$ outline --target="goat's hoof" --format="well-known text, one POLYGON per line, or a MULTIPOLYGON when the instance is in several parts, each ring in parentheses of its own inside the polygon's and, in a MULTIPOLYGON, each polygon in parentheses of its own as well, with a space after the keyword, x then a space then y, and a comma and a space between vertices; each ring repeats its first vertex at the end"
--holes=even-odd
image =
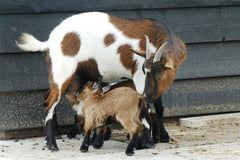
POLYGON ((101 143, 97 143, 93 144, 93 147, 96 149, 98 149, 102 147, 104 145, 101 143))
POLYGON ((144 145, 144 148, 147 149, 153 149, 154 148, 154 144, 152 143, 148 143, 144 145))
POLYGON ((168 143, 170 140, 170 138, 167 132, 165 135, 160 136, 160 142, 164 143, 168 143))
POLYGON ((46 145, 49 150, 54 151, 59 151, 59 149, 56 143, 57 142, 47 142, 47 144, 46 145))
POLYGON ((131 156, 135 153, 134 152, 132 148, 127 148, 126 152, 125 152, 127 156, 131 156))
POLYGON ((82 145, 80 149, 81 152, 84 153, 88 151, 88 146, 84 145, 82 145))
POLYGON ((68 138, 71 139, 76 137, 77 133, 71 132, 70 131, 67 135, 68 138))
POLYGON ((133 150, 132 152, 127 152, 126 150, 126 155, 129 156, 135 155, 134 154, 133 150))

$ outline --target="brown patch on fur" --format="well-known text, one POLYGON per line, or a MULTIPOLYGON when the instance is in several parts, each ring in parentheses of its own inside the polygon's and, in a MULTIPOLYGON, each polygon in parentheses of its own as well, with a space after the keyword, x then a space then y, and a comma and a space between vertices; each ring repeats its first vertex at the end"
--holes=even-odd
POLYGON ((131 46, 127 44, 125 45, 119 46, 117 52, 118 53, 120 54, 120 59, 123 65, 126 69, 131 69, 132 74, 134 74, 136 71, 136 61, 133 61, 133 54, 131 50, 131 46))
POLYGON ((147 35, 149 38, 151 43, 157 48, 159 48, 161 45, 162 44, 170 38, 169 36, 169 32, 165 25, 159 22, 153 20, 147 19, 139 20, 123 19, 125 18, 116 17, 111 15, 109 16, 110 20, 109 21, 120 30, 123 31, 123 34, 131 38, 134 38, 141 39, 139 45, 141 50, 146 50, 146 41, 144 35, 147 35))
POLYGON ((58 86, 54 83, 51 83, 51 90, 50 94, 45 102, 45 104, 47 105, 47 109, 48 111, 57 100, 58 100, 59 94, 58 86))
POLYGON ((83 85, 89 81, 98 81, 100 76, 101 76, 99 72, 97 62, 93 59, 89 59, 89 60, 78 63, 77 69, 75 73, 72 81, 68 87, 67 92, 67 94, 76 95, 79 91, 79 90, 83 85))
POLYGON ((169 41, 168 45, 164 50, 163 57, 170 57, 174 62, 174 69, 176 70, 181 63, 186 59, 186 50, 185 45, 181 40, 168 30, 168 29, 163 23, 155 21, 156 20, 146 19, 138 20, 126 19, 109 15, 109 21, 120 30, 124 33, 123 34, 131 38, 133 38, 140 39, 139 46, 141 50, 145 51, 146 49, 146 40, 144 35, 148 35, 151 44, 152 44, 158 49, 164 42, 169 41))
POLYGON ((115 42, 115 40, 114 35, 109 33, 109 34, 105 36, 104 41, 105 46, 108 47, 110 45, 115 42))
POLYGON ((69 56, 75 56, 78 52, 80 48, 81 43, 78 35, 74 33, 69 33, 65 35, 61 43, 61 48, 64 55, 69 56))

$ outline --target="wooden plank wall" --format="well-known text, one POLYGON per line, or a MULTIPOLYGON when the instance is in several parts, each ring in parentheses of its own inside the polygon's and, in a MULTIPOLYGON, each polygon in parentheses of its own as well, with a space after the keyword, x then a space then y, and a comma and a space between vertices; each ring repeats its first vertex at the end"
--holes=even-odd
MULTIPOLYGON (((165 107, 165 116, 179 116, 216 113, 217 112, 225 112, 240 111, 240 39, 240 0, 234 0, 230 1, 226 0, 205 1, 201 0, 197 1, 191 0, 182 1, 178 0, 166 1, 168 0, 152 0, 148 1, 140 0, 124 0, 120 1, 98 0, 65 1, 61 0, 37 0, 33 1, 27 0, 18 1, 0 0, 0 101, 0 130, 5 130, 29 128, 35 128, 43 125, 43 114, 42 107, 44 91, 49 87, 48 80, 48 76, 44 53, 24 53, 17 48, 15 44, 15 39, 23 32, 31 33, 41 40, 47 40, 49 34, 54 27, 67 17, 79 13, 89 11, 102 11, 126 18, 132 18, 136 19, 147 18, 153 18, 163 22, 178 36, 186 43, 188 55, 186 60, 179 69, 174 83, 163 95, 163 100, 165 107)), ((68 110, 68 104, 64 98, 58 108, 60 124, 64 125, 73 123, 72 115, 72 111, 68 110)))

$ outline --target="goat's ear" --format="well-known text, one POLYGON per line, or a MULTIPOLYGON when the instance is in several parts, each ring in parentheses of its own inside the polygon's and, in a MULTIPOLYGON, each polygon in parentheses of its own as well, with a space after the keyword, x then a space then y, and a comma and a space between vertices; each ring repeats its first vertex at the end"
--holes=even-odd
POLYGON ((103 93, 104 93, 108 92, 111 88, 111 85, 106 85, 108 86, 102 87, 103 93))
POLYGON ((166 62, 164 66, 167 68, 174 70, 174 65, 173 67, 174 63, 173 60, 169 58, 166 62))
POLYGON ((93 91, 96 92, 98 90, 99 86, 100 85, 96 82, 94 82, 93 87, 93 91))
POLYGON ((141 56, 142 57, 146 58, 146 51, 141 50, 137 50, 131 49, 131 51, 137 55, 141 56))

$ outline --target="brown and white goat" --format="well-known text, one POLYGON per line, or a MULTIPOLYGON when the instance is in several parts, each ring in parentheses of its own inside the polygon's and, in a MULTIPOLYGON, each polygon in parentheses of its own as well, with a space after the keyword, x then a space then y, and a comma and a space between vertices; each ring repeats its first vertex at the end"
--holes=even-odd
MULTIPOLYGON (((49 149, 54 150, 58 149, 53 133, 52 122, 55 112, 55 108, 59 101, 71 82, 80 63, 88 62, 90 58, 95 61, 104 81, 110 81, 119 79, 123 76, 133 80, 137 92, 144 95, 147 102, 155 103, 155 108, 158 115, 158 119, 161 124, 163 111, 162 105, 157 104, 160 95, 170 86, 173 81, 179 65, 183 62, 186 57, 186 49, 184 43, 177 37, 162 23, 150 19, 136 20, 120 18, 109 14, 98 12, 89 12, 72 16, 66 19, 53 30, 50 35, 48 40, 44 42, 40 42, 31 35, 25 33, 21 36, 20 41, 16 43, 20 48, 26 51, 48 51, 51 64, 49 68, 50 91, 46 102, 47 108, 47 112, 45 120, 47 141, 47 145, 49 149), (137 54, 133 54, 133 49, 137 54)), ((164 128, 163 138, 169 141, 169 137, 164 128)))
MULTIPOLYGON (((106 126, 108 124, 108 120, 113 118, 120 122, 125 129, 129 132, 130 136, 130 142, 127 148, 126 153, 128 155, 134 154, 133 150, 137 145, 138 138, 142 139, 141 138, 145 127, 144 126, 139 119, 142 112, 146 112, 148 108, 147 105, 141 95, 134 90, 128 87, 120 87, 110 91, 104 94, 101 87, 98 83, 94 82, 89 82, 84 86, 82 91, 79 94, 78 99, 84 101, 83 108, 82 106, 82 111, 85 117, 85 121, 84 125, 85 135, 82 145, 80 149, 83 153, 84 152, 88 151, 90 140, 90 134, 93 129, 106 126)), ((153 148, 153 142, 151 146, 153 148)))

